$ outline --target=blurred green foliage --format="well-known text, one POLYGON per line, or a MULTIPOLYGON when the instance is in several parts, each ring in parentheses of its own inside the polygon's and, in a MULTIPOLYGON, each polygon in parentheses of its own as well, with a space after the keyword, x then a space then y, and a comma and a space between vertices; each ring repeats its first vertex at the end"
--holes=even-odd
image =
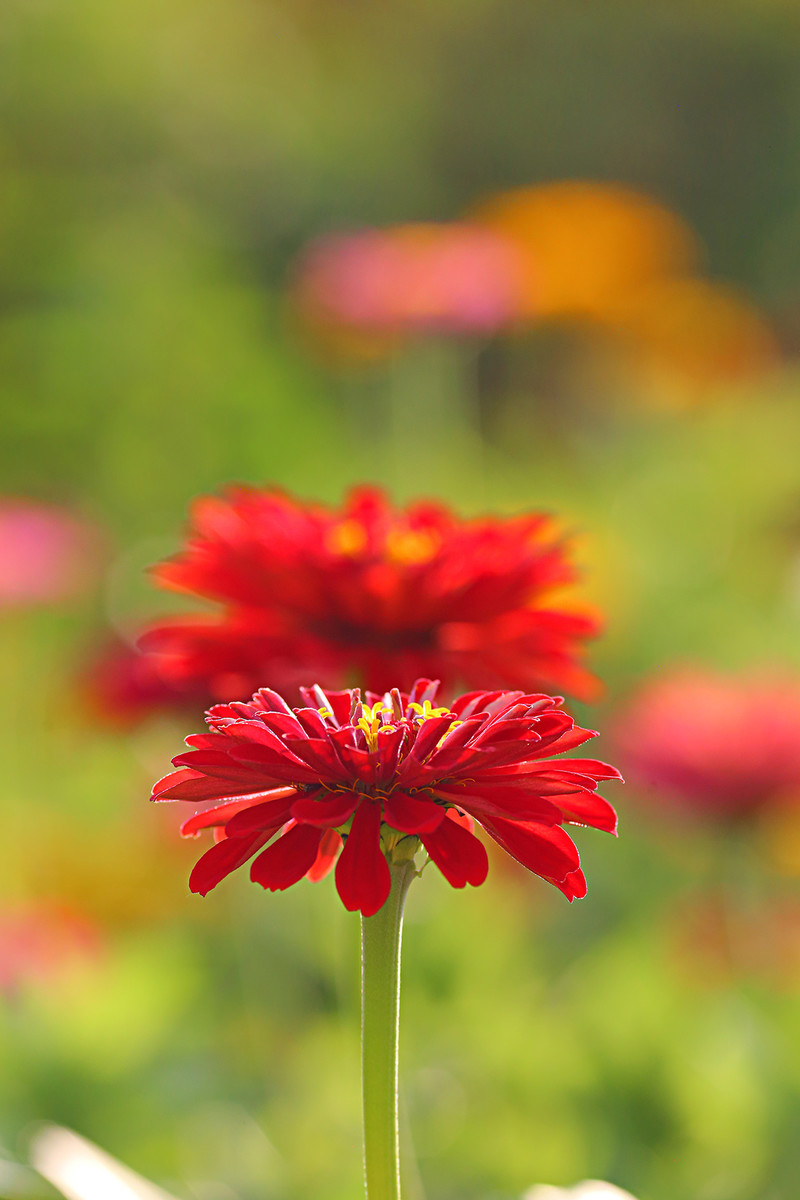
MULTIPOLYGON (((0 1141, 20 1160, 36 1120, 63 1121, 186 1200, 352 1200, 360 1185, 357 919, 342 912, 329 882, 267 897, 236 877, 203 904, 184 883, 196 847, 178 844, 172 812, 149 810, 144 798, 188 729, 164 720, 129 733, 93 728, 78 703, 73 675, 100 627, 165 607, 141 585, 140 567, 175 544, 188 499, 232 479, 274 482, 330 501, 359 479, 384 481, 399 496, 438 494, 468 512, 547 506, 580 531, 587 594, 608 612, 608 632, 594 659, 610 690, 592 725, 644 674, 685 658, 734 668, 761 659, 800 667, 800 416, 796 367, 682 415, 592 401, 592 378, 564 398, 518 371, 500 394, 484 386, 491 355, 536 357, 537 350, 428 342, 396 361, 357 370, 328 364, 303 337, 283 302, 287 270, 298 247, 322 231, 396 220, 450 218, 493 189, 562 176, 620 180, 654 192, 694 224, 707 245, 711 272, 745 283, 772 312, 790 349, 800 307, 799 11, 787 2, 655 6, 486 0, 269 4, 254 0, 6 1, 0 21, 0 378, 2 490, 74 505, 107 531, 108 579, 94 594, 62 611, 2 615, 3 832, 0 869, 9 905, 43 894, 87 911, 102 929, 105 950, 54 979, 25 981, 0 1009, 0 1141)), ((427 872, 409 902, 401 1053, 409 1134, 429 1200, 510 1200, 533 1182, 608 1177, 645 1200, 794 1200, 800 1103, 799 964, 766 978, 738 965, 711 977, 675 949, 674 913, 733 850, 712 835, 663 829, 637 815, 635 797, 612 795, 623 815, 621 841, 582 835, 591 895, 572 907, 497 863, 485 888, 456 894, 427 872)), ((796 885, 756 862, 748 867, 758 892, 796 895, 796 885)), ((409 1166, 408 1200, 421 1197, 409 1166)))

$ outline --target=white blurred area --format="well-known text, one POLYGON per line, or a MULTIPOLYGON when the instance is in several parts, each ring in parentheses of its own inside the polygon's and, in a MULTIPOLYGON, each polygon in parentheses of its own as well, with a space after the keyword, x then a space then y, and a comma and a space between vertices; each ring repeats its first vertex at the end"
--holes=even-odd
POLYGON ((176 1200, 176 1198, 141 1177, 87 1140, 68 1129, 54 1125, 45 1125, 39 1129, 30 1144, 30 1160, 33 1167, 67 1200, 176 1200))
POLYGON ((600 1181, 591 1180, 582 1182, 571 1188, 564 1189, 546 1185, 536 1186, 524 1193, 522 1200, 636 1200, 631 1194, 611 1184, 600 1181))

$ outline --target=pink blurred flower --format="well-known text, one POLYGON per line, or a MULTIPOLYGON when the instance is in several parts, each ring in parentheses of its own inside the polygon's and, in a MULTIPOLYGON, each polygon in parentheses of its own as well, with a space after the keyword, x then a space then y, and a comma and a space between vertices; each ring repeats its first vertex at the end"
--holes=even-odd
POLYGON ((95 958, 101 949, 101 937, 98 929, 88 917, 61 904, 40 902, 0 912, 0 994, 13 995, 21 985, 31 982, 47 982, 57 977, 74 963, 95 958))
POLYGON ((0 608, 19 608, 60 602, 80 593, 91 583, 98 552, 98 539, 96 530, 63 507, 15 497, 0 498, 0 608))
POLYGON ((658 800, 696 811, 696 815, 733 820, 753 815, 763 807, 800 793, 800 679, 794 676, 759 673, 731 677, 696 667, 676 668, 644 685, 617 720, 615 739, 622 765, 630 781, 658 800))
POLYGON ((446 224, 412 224, 321 238, 308 247, 298 266, 294 292, 300 309, 313 324, 385 335, 419 331, 453 333, 489 333, 508 323, 516 312, 519 289, 519 266, 514 246, 497 233, 464 223, 446 224))

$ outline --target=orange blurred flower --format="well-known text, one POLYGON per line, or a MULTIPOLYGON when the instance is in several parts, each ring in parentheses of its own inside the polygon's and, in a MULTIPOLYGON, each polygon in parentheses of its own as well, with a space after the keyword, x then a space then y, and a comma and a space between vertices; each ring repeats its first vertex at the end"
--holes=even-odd
POLYGON ((710 986, 724 985, 746 977, 767 987, 796 988, 800 980, 800 903, 795 897, 785 896, 747 901, 719 889, 688 896, 673 908, 669 920, 670 938, 677 965, 693 982, 710 986))
POLYGON ((605 375, 614 394, 634 393, 646 402, 679 408, 703 398, 714 386, 762 374, 777 361, 777 342, 758 308, 736 289, 699 277, 703 248, 688 224, 656 199, 620 184, 567 180, 514 189, 488 198, 462 221, 449 224, 409 224, 320 239, 308 246, 295 271, 294 303, 319 343, 341 358, 368 360, 384 358, 409 334, 499 333, 565 326, 577 335, 576 350, 592 350, 593 390, 602 389, 605 375))
POLYGON ((699 243, 690 228, 676 215, 650 197, 618 185, 593 182, 561 181, 518 189, 492 197, 473 212, 471 219, 503 238, 516 248, 522 270, 519 317, 525 323, 553 317, 604 317, 633 292, 655 280, 690 273, 700 258, 699 243))
POLYGON ((661 279, 629 297, 609 316, 611 327, 621 335, 632 367, 640 384, 650 385, 668 403, 691 401, 698 391, 705 392, 712 384, 742 379, 765 372, 777 361, 777 346, 774 336, 757 308, 743 295, 733 288, 702 279, 661 279))
POLYGON ((99 929, 87 914, 60 903, 43 901, 0 911, 0 994, 12 995, 22 986, 30 982, 47 982, 56 978, 76 962, 95 959, 101 951, 103 939, 99 929))

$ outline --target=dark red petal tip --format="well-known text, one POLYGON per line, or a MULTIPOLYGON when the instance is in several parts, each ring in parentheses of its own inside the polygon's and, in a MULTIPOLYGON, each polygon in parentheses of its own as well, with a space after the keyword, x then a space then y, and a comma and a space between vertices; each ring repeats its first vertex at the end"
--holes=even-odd
POLYGON ((391 875, 388 864, 380 846, 381 813, 377 803, 363 804, 356 812, 351 828, 336 867, 335 878, 337 890, 347 911, 361 911, 364 917, 372 916, 382 907, 388 897, 391 887, 391 875))
POLYGON ((251 867, 250 876, 252 881, 271 891, 284 890, 296 883, 312 868, 316 860, 323 831, 308 825, 297 825, 290 828, 257 857, 251 867))
POLYGON ((453 887, 462 888, 468 883, 475 887, 485 882, 488 872, 488 855, 482 843, 457 820, 445 819, 436 830, 421 834, 420 838, 432 860, 453 887))

